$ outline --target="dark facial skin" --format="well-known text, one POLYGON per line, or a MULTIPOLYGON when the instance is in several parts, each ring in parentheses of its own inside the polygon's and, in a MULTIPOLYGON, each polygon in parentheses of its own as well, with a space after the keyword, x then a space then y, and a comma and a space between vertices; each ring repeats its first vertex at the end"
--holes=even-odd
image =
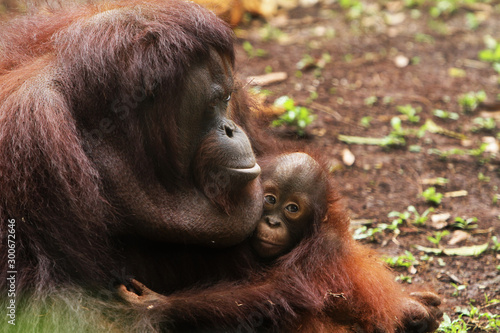
MULTIPOLYGON (((104 142, 94 149, 93 156, 101 174, 105 175, 111 200, 115 206, 120 207, 123 215, 130 218, 128 232, 136 233, 153 240, 217 246, 230 246, 241 242, 251 234, 262 211, 260 182, 257 178, 260 173, 260 168, 256 161, 249 141, 245 133, 229 118, 232 102, 233 81, 231 64, 225 56, 213 51, 210 57, 191 66, 185 75, 183 92, 176 110, 178 117, 175 126, 160 112, 150 109, 142 110, 148 123, 144 126, 145 136, 154 142, 157 136, 167 135, 172 127, 177 128, 177 139, 179 146, 171 158, 154 151, 162 143, 150 145, 151 150, 146 153, 139 151, 135 156, 130 143, 121 138, 111 142, 104 142), (174 177, 165 176, 162 171, 168 161, 177 158, 181 167, 174 177), (147 160, 141 169, 137 169, 137 161, 147 160), (160 128, 150 133, 149 128, 160 128), (193 178, 196 188, 190 185, 193 178)), ((132 138, 129 142, 136 142, 140 138, 132 138)), ((162 142, 168 143, 167 137, 162 142)), ((116 136, 110 136, 111 141, 116 136)))
POLYGON ((232 69, 228 59, 212 50, 207 62, 192 67, 186 77, 185 94, 180 106, 178 125, 180 131, 179 135, 185 147, 182 158, 187 159, 181 163, 186 166, 196 160, 195 156, 198 150, 203 149, 203 142, 211 140, 210 150, 203 155, 218 155, 213 164, 222 171, 230 173, 235 180, 239 178, 248 179, 249 174, 253 180, 260 174, 260 169, 256 162, 251 146, 245 133, 233 121, 228 118, 232 107, 232 97, 235 86, 233 79, 232 69))
POLYGON ((257 225, 256 230, 251 240, 251 244, 257 255, 263 258, 270 259, 277 257, 287 252, 301 240, 308 226, 313 223, 313 204, 326 205, 326 191, 321 169, 315 160, 305 153, 295 153, 280 156, 276 161, 276 166, 269 178, 265 177, 263 182, 264 194, 264 209, 263 214, 257 225))

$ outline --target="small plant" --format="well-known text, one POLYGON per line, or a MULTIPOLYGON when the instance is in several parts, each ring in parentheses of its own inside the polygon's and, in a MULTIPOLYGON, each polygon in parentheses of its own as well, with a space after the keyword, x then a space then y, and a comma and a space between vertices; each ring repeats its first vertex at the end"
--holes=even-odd
POLYGON ((435 1, 434 6, 431 7, 429 12, 432 17, 437 18, 443 15, 448 15, 454 12, 458 9, 457 5, 458 1, 454 0, 439 0, 435 1))
POLYGON ((422 33, 417 33, 415 36, 415 41, 421 43, 435 44, 435 38, 430 35, 422 33))
POLYGON ((475 125, 472 129, 474 132, 482 130, 492 130, 496 128, 496 122, 494 118, 488 118, 478 117, 473 120, 473 124, 475 125))
POLYGON ((437 109, 433 111, 433 114, 437 117, 442 118, 440 119, 445 119, 458 120, 459 118, 459 117, 458 113, 445 111, 443 110, 437 109))
POLYGON ((255 49, 251 43, 247 41, 245 41, 242 46, 246 53, 249 58, 258 57, 264 57, 268 55, 268 52, 262 49, 255 49))
POLYGON ((493 68, 500 74, 500 43, 490 36, 485 36, 484 39, 487 48, 479 52, 478 58, 483 61, 492 63, 493 68))
POLYGON ((478 177, 478 179, 479 181, 487 183, 490 182, 491 178, 489 176, 485 176, 482 172, 479 172, 478 177))
POLYGON ((311 91, 309 96, 306 100, 305 102, 306 104, 310 104, 319 97, 319 94, 315 91, 311 91))
POLYGON ((344 9, 348 9, 347 18, 351 20, 355 20, 360 18, 363 13, 364 8, 363 3, 362 3, 358 0, 340 0, 339 2, 340 6, 344 9))
POLYGON ((428 202, 433 204, 438 205, 440 204, 443 197, 443 194, 436 192, 436 188, 434 187, 429 187, 421 194, 425 199, 428 202))
POLYGON ((339 2, 340 6, 344 9, 348 9, 359 5, 360 3, 360 1, 358 0, 340 0, 339 2))
POLYGON ((475 13, 467 13, 466 16, 466 22, 469 29, 473 30, 477 29, 480 23, 480 21, 476 15, 475 13))
POLYGON ((366 128, 369 128, 371 126, 371 122, 373 118, 370 116, 366 116, 364 117, 360 120, 361 127, 362 126, 366 128))
POLYGON ((393 129, 389 135, 390 137, 399 138, 403 138, 407 133, 403 127, 402 128, 402 123, 400 118, 398 117, 395 117, 391 118, 391 125, 393 129))
POLYGON ((411 212, 407 211, 401 213, 397 211, 391 211, 388 215, 389 218, 393 218, 396 217, 396 219, 392 221, 394 222, 395 220, 397 223, 398 224, 402 224, 410 218, 410 213, 411 212))
POLYGON ((405 221, 410 222, 418 226, 426 225, 425 224, 428 218, 428 214, 434 211, 433 207, 428 209, 421 215, 420 215, 414 206, 408 206, 406 211, 402 213, 395 211, 390 212, 388 215, 389 218, 394 218, 394 217, 398 218, 392 222, 397 221, 397 224, 401 224, 405 221), (413 215, 413 219, 410 219, 412 213, 413 215))
POLYGON ((451 284, 455 289, 455 290, 452 294, 453 298, 454 297, 460 296, 459 295, 461 291, 466 289, 466 285, 458 285, 454 283, 451 283, 451 284))
POLYGON ((259 34, 263 41, 270 41, 283 39, 286 34, 281 30, 269 24, 266 24, 260 29, 259 34))
POLYGON ((445 231, 437 231, 433 233, 433 236, 428 236, 427 238, 429 241, 437 246, 439 246, 439 242, 440 243, 442 238, 445 236, 449 235, 450 232, 447 230, 443 230, 445 231))
POLYGON ((371 107, 372 106, 378 101, 378 98, 375 96, 371 96, 364 99, 364 104, 371 107))
POLYGON ((378 227, 373 228, 369 228, 366 226, 362 226, 354 231, 353 238, 356 240, 368 239, 372 241, 376 238, 374 237, 377 233, 381 233, 385 229, 378 227))
POLYGON ((483 143, 479 148, 467 150, 466 153, 466 154, 471 156, 480 157, 485 151, 488 145, 487 143, 483 143))
POLYGON ((304 107, 295 106, 295 103, 293 99, 287 96, 282 96, 275 101, 273 105, 285 108, 285 113, 276 120, 272 122, 272 126, 275 127, 280 126, 285 124, 295 128, 296 133, 300 136, 305 135, 305 129, 315 118, 315 116, 310 114, 310 110, 308 108, 304 107))
POLYGON ((465 219, 461 217, 456 217, 454 222, 453 227, 465 230, 469 230, 474 229, 478 227, 477 222, 477 217, 473 217, 466 219, 465 219))
POLYGON ((412 266, 419 265, 419 261, 414 257, 412 253, 406 250, 404 255, 393 257, 387 257, 383 259, 388 265, 395 268, 398 267, 403 267, 408 268, 412 266))
POLYGON ((485 304, 487 305, 498 304, 500 303, 500 299, 495 299, 497 298, 491 299, 489 298, 487 294, 485 294, 485 304))
POLYGON ((476 92, 469 92, 460 96, 458 99, 459 104, 465 112, 471 112, 475 110, 481 102, 483 102, 486 98, 487 97, 485 92, 483 91, 480 91, 476 92))
POLYGON ((382 101, 383 104, 386 105, 391 104, 394 100, 395 99, 391 96, 385 96, 382 101))
POLYGON ((411 284, 412 282, 412 277, 407 275, 401 274, 397 277, 396 276, 396 281, 401 281, 402 283, 406 283, 411 284))
POLYGON ((450 333, 466 333, 468 330, 467 324, 460 316, 457 320, 451 321, 450 317, 445 313, 443 315, 443 320, 438 329, 437 332, 450 333))
MULTIPOLYGON (((481 312, 480 308, 474 305, 470 305, 470 309, 457 307, 457 313, 460 313, 460 318, 468 317, 468 322, 481 330, 494 332, 498 332, 500 328, 500 315, 496 314, 492 314, 488 312, 481 312)), ((497 304, 498 300, 496 299, 489 301, 486 296, 486 304, 497 304)))
POLYGON ((315 59, 315 58, 308 54, 305 54, 301 60, 296 64, 297 69, 301 71, 306 70, 311 68, 315 68, 321 70, 317 73, 321 73, 321 71, 326 65, 327 64, 331 62, 331 55, 328 53, 323 53, 321 57, 319 59, 315 59))
POLYGON ((500 194, 494 194, 493 197, 492 202, 495 206, 500 198, 500 194))
POLYGON ((499 241, 497 236, 492 236, 491 239, 493 243, 492 247, 491 247, 493 251, 500 252, 500 241, 499 241))
POLYGON ((401 106, 397 106, 397 110, 401 113, 407 116, 409 121, 414 123, 418 123, 420 121, 420 117, 417 114, 421 112, 421 107, 414 108, 414 107, 408 104, 409 105, 401 106))
POLYGON ((297 69, 299 70, 303 70, 314 66, 315 62, 315 60, 311 55, 307 54, 305 54, 302 58, 296 65, 297 69))
POLYGON ((416 226, 421 226, 425 225, 428 218, 428 214, 434 211, 434 209, 433 208, 429 208, 424 211, 425 212, 420 215, 414 206, 409 206, 408 209, 408 211, 413 213, 414 215, 414 219, 413 224, 418 225, 416 226))

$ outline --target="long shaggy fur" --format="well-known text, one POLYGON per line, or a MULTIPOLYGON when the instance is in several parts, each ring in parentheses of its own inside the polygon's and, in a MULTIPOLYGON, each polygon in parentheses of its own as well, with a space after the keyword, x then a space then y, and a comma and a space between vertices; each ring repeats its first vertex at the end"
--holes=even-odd
MULTIPOLYGON (((273 263, 260 266, 256 258, 249 258, 244 246, 232 250, 234 259, 246 258, 246 262, 227 262, 227 266, 222 269, 240 273, 231 279, 207 286, 193 288, 169 294, 163 304, 154 308, 169 329, 177 330, 214 329, 222 331, 253 331, 286 332, 301 329, 306 332, 350 331, 354 325, 363 332, 395 332, 402 327, 404 316, 404 294, 389 270, 372 251, 352 240, 348 217, 331 179, 328 179, 327 207, 316 206, 310 231, 296 247, 273 263)), ((273 159, 261 158, 264 172, 273 159)), ((214 264, 220 262, 212 258, 206 258, 214 264)))
MULTIPOLYGON (((89 290, 106 290, 120 268, 122 257, 115 235, 120 230, 122 217, 116 214, 103 193, 103 176, 97 171, 90 158, 95 143, 81 129, 83 124, 89 128, 99 128, 99 121, 107 117, 116 116, 123 120, 122 130, 130 141, 132 150, 139 150, 143 145, 154 146, 159 156, 163 156, 164 169, 174 175, 182 166, 176 164, 175 156, 178 150, 175 129, 165 132, 174 121, 175 113, 170 109, 181 96, 182 78, 189 66, 209 56, 211 48, 234 60, 232 31, 212 14, 191 3, 179 1, 117 1, 54 9, 46 7, 36 14, 18 18, 0 24, 0 283, 0 291, 4 297, 7 287, 7 220, 15 219, 17 284, 17 298, 28 300, 26 305, 19 304, 18 312, 34 313, 52 298, 43 298, 49 294, 56 302, 79 286, 89 290), (158 100, 168 100, 169 104, 157 102, 154 112, 162 114, 163 124, 143 116, 141 125, 129 112, 137 106, 123 101, 134 95, 151 95, 160 94, 158 100), (142 135, 146 126, 149 137, 142 135)), ((96 314, 104 308, 95 304, 96 314)))
MULTIPOLYGON (((121 121, 112 138, 133 152, 129 157, 149 154, 154 156, 152 163, 172 182, 189 167, 178 162, 183 147, 172 124, 176 121, 175 106, 182 97, 183 78, 191 65, 200 63, 214 50, 234 62, 232 31, 211 13, 189 2, 167 0, 99 2, 55 10, 46 7, 34 16, 21 17, 0 25, 0 294, 7 290, 7 220, 15 219, 18 312, 25 325, 20 332, 44 328, 52 332, 73 330, 68 325, 78 326, 81 331, 154 331, 173 324, 172 313, 190 326, 245 329, 267 327, 279 331, 318 329, 343 331, 353 323, 370 332, 394 332, 400 321, 401 295, 386 268, 373 258, 373 253, 358 245, 351 239, 348 219, 333 188, 328 196, 329 202, 326 212, 318 208, 313 230, 296 248, 266 270, 247 260, 248 252, 232 258, 233 249, 215 253, 202 249, 179 256, 174 247, 172 257, 160 258, 169 252, 163 249, 164 244, 120 237, 125 218, 116 212, 103 191, 109 184, 93 162, 94 150, 100 143, 99 133, 88 133, 81 129, 113 130, 101 120, 114 117, 121 121), (128 278, 127 272, 121 270, 124 261, 135 273, 158 284, 159 288, 172 293, 179 306, 141 313, 114 300, 112 280, 128 278), (153 108, 147 114, 135 110, 138 103, 149 103, 153 108), (174 269, 155 266, 163 260, 175 263, 174 269), (238 267, 246 266, 251 272, 244 277, 238 267), (222 271, 229 266, 236 268, 235 272, 222 271), (173 282, 164 278, 170 274, 175 277, 173 282), (201 280, 205 288, 196 283, 201 280)), ((258 119, 249 116, 250 104, 242 91, 233 95, 232 118, 248 132, 256 153, 261 156, 289 150, 261 130, 258 119)), ((138 171, 145 159, 137 158, 138 171)))

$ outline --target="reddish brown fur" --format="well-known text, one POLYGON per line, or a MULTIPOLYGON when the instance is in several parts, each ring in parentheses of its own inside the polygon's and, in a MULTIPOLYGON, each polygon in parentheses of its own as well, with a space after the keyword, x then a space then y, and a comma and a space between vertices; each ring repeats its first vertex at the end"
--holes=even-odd
MULTIPOLYGON (((3 49, 0 58, 0 187, 2 191, 0 206, 1 231, 4 236, 5 220, 16 218, 18 235, 30 235, 18 238, 19 265, 25 267, 18 278, 19 288, 40 288, 73 278, 86 282, 109 279, 109 272, 119 264, 110 239, 121 223, 102 194, 101 177, 88 157, 101 141, 88 139, 92 135, 80 131, 82 126, 99 129, 101 119, 108 117, 116 124, 112 134, 128 142, 130 150, 139 152, 143 142, 154 148, 165 177, 175 179, 188 168, 171 157, 180 149, 172 123, 175 113, 168 110, 181 95, 180 89, 185 67, 209 55, 209 46, 224 53, 233 61, 232 32, 212 15, 180 2, 150 1, 118 1, 100 4, 72 7, 55 11, 47 9, 35 16, 21 17, 0 26, 0 44, 3 49), (155 112, 161 114, 162 123, 148 123, 149 119, 137 120, 130 112, 138 105, 126 99, 135 93, 147 94, 158 86, 167 86, 158 100, 169 101, 155 104, 155 112), (144 20, 132 9, 142 3, 143 11, 155 16, 154 20, 144 20), (129 20, 116 19, 121 15, 129 15, 144 26, 127 25, 129 20), (164 49, 148 47, 148 38, 164 49), (142 38, 141 47, 132 48, 142 38), (147 35, 137 35, 142 31, 148 31, 147 35), (144 126, 149 137, 144 138, 144 126)), ((6 251, 1 250, 0 262, 6 262, 6 251)), ((5 270, 1 270, 1 286, 5 285, 5 270)), ((146 158, 137 161, 139 171, 146 158)))
MULTIPOLYGON (((34 17, 21 18, 0 27, 0 45, 3 49, 0 59, 0 235, 5 236, 7 219, 16 218, 17 252, 19 271, 17 285, 19 292, 37 291, 42 294, 55 287, 76 285, 104 288, 113 277, 113 272, 125 267, 157 291, 174 291, 195 285, 200 281, 213 285, 222 280, 234 281, 206 290, 199 288, 191 292, 196 301, 173 309, 186 319, 196 319, 198 324, 217 327, 254 324, 255 314, 276 329, 325 327, 338 329, 357 324, 370 331, 376 328, 391 332, 396 327, 403 298, 385 267, 373 259, 374 254, 352 241, 348 220, 332 188, 327 214, 317 211, 315 231, 267 272, 262 273, 246 252, 186 248, 185 256, 165 257, 167 244, 143 239, 138 236, 122 237, 126 219, 110 205, 110 199, 103 194, 108 184, 106 177, 100 174, 91 159, 100 143, 99 137, 80 129, 111 129, 100 121, 110 115, 122 121, 113 131, 112 144, 125 146, 130 158, 135 158, 134 172, 145 179, 152 176, 144 174, 145 166, 154 165, 161 177, 171 180, 171 186, 194 186, 187 166, 176 157, 185 143, 177 141, 177 130, 171 126, 176 116, 173 109, 182 95, 182 79, 190 65, 209 56, 209 46, 234 61, 230 29, 211 15, 179 2, 169 1, 149 1, 144 4, 149 21, 130 9, 145 2, 133 0, 75 7, 56 12, 48 10, 34 17), (154 94, 153 118, 130 112, 140 102, 149 102, 146 98, 131 102, 126 99, 135 94, 150 95, 154 94), (229 272, 232 264, 250 268, 252 283, 247 285, 241 271, 229 272), (143 23, 142 35, 130 21, 143 23), (219 307, 208 301, 210 295, 218 297, 219 307), (238 307, 230 290, 237 290, 238 307), (162 263, 179 265, 166 267, 162 269, 162 263), (169 281, 169 273, 178 280, 169 281), (143 152, 144 145, 152 151, 143 152), (146 158, 147 152, 155 158, 146 158)), ((248 103, 243 92, 238 92, 231 102, 233 117, 248 131, 257 154, 283 152, 282 146, 261 131, 257 121, 248 116, 248 103)), ((0 262, 5 267, 7 252, 2 238, 0 262)), ((0 290, 6 287, 6 269, 0 272, 0 290)))
MULTIPOLYGON (((172 330, 214 328, 221 330, 248 330, 293 331, 300 327, 304 331, 314 331, 356 326, 367 332, 394 332, 403 324, 405 306, 405 297, 391 273, 372 251, 352 240, 348 217, 331 180, 329 180, 328 207, 315 207, 314 218, 311 229, 297 246, 274 263, 261 267, 256 258, 249 257, 247 248, 243 246, 232 250, 233 261, 228 260, 222 269, 237 274, 225 282, 221 282, 211 287, 196 288, 171 294, 155 305, 155 309, 172 330), (245 262, 236 262, 239 257, 245 258, 245 262)), ((209 265, 221 265, 220 258, 212 257, 206 259, 209 265)), ((264 180, 267 166, 273 160, 259 159, 264 169, 264 180)))

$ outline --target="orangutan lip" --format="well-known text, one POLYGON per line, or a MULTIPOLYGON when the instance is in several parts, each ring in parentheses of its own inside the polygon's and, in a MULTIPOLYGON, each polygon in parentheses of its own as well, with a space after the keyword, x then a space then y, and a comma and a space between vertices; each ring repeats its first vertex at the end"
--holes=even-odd
POLYGON ((249 176, 253 176, 256 177, 261 173, 261 169, 259 165, 256 163, 255 165, 249 168, 227 168, 228 170, 241 174, 245 174, 249 176))
POLYGON ((281 246, 281 244, 277 244, 266 240, 260 239, 259 239, 261 243, 268 245, 275 246, 281 246))

